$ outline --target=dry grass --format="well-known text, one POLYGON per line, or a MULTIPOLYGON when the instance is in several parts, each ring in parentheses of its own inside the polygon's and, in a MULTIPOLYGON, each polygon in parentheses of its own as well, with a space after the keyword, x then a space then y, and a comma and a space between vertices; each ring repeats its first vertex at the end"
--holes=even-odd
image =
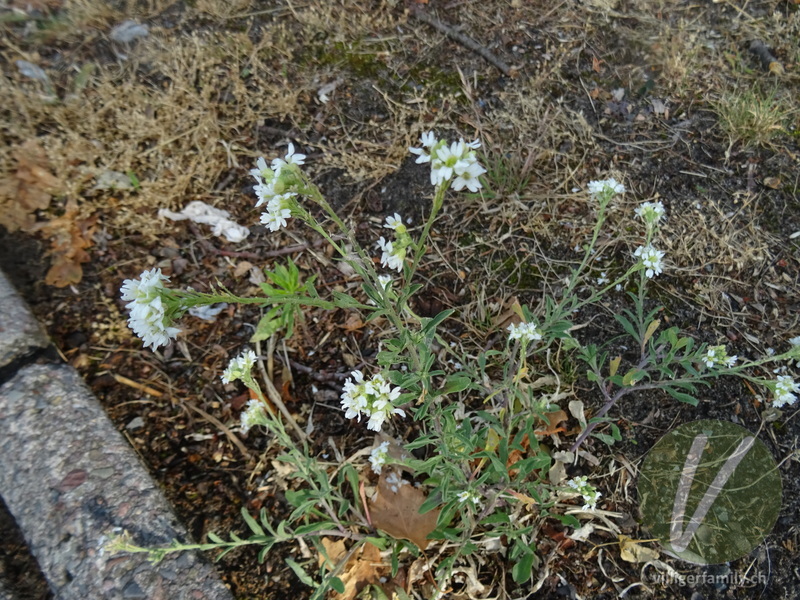
MULTIPOLYGON (((365 191, 379 192, 408 161, 408 149, 429 128, 446 137, 481 137, 487 174, 485 193, 448 200, 424 267, 430 289, 441 288, 447 306, 458 306, 465 333, 460 343, 485 344, 513 296, 534 305, 553 293, 593 226, 594 208, 581 190, 589 180, 615 176, 632 190, 610 213, 597 270, 624 269, 642 234, 631 213, 637 202, 659 198, 666 203, 669 216, 658 244, 667 251, 668 272, 653 285, 657 296, 735 337, 737 330, 755 350, 800 332, 790 299, 799 297, 797 243, 786 239, 793 222, 791 180, 797 166, 797 141, 778 134, 792 130, 792 99, 800 95, 794 68, 800 60, 800 12, 785 11, 785 3, 763 1, 752 15, 719 2, 688 4, 674 0, 651 4, 595 2, 577 9, 570 3, 529 2, 493 3, 465 2, 438 17, 466 32, 521 70, 518 79, 500 79, 493 67, 387 2, 352 1, 275 3, 197 1, 168 26, 158 19, 178 5, 166 1, 129 2, 117 9, 87 0, 70 0, 62 16, 30 35, 5 24, 0 49, 0 174, 13 172, 12 149, 35 137, 40 142, 63 186, 60 200, 77 199, 83 217, 100 212, 102 226, 114 242, 141 235, 148 245, 163 237, 165 225, 155 218, 159 207, 178 209, 197 198, 234 212, 242 223, 255 223, 247 171, 258 155, 274 155, 290 140, 304 148, 315 177, 326 176, 346 184, 348 210, 363 220, 365 191), (753 37, 776 41, 773 51, 786 63, 786 77, 771 80, 742 48, 753 37), (126 48, 115 47, 106 39, 109 29, 127 17, 151 21, 151 36, 126 48), (45 67, 59 93, 57 102, 44 96, 41 84, 24 79, 13 65, 20 57, 45 67), (141 184, 137 191, 93 191, 97 177, 106 170, 134 173, 141 184), (75 90, 76 73, 91 63, 95 68, 85 88, 75 90), (629 115, 616 114, 609 107, 621 88, 629 115), (764 217, 766 204, 785 207, 773 224, 764 217), (760 181, 778 173, 784 187, 765 188, 760 181), (651 110, 654 98, 671 107, 668 114, 651 110), (773 331, 757 331, 751 323, 759 318, 773 331), (67 49, 47 54, 48 44, 67 49), (328 86, 328 102, 318 92, 328 86)), ((122 318, 114 302, 96 291, 109 322, 95 326, 94 343, 114 344, 122 318)), ((339 350, 358 356, 358 341, 341 335, 339 350)), ((52 218, 61 208, 56 202, 40 219, 52 218)), ((627 481, 618 495, 627 501, 627 481)))
POLYGON ((786 97, 775 91, 766 92, 756 88, 748 88, 743 90, 725 93, 713 105, 719 119, 720 126, 729 140, 729 150, 736 144, 741 144, 744 148, 773 146, 773 141, 781 134, 787 131, 786 127, 790 118, 797 110, 786 97))

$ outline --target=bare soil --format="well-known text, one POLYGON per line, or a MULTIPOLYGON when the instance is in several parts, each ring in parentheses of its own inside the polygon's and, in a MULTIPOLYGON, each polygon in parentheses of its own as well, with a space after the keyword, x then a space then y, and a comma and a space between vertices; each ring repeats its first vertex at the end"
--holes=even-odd
MULTIPOLYGON (((31 212, 36 225, 12 232, 0 226, 0 264, 39 316, 65 360, 78 368, 155 477, 196 540, 212 532, 244 531, 239 509, 266 509, 278 521, 289 505, 271 475, 266 438, 252 434, 243 439, 246 454, 210 419, 233 426, 248 396, 244 388, 222 385, 219 374, 251 337, 258 310, 231 306, 212 322, 186 316, 180 342, 154 355, 127 331, 119 286, 146 268, 160 267, 176 287, 223 285, 236 293, 247 293, 287 246, 306 245, 289 254, 321 292, 352 284, 310 232, 294 223, 287 233, 271 234, 258 223, 248 170, 259 155, 277 156, 290 140, 309 157, 309 169, 330 202, 367 245, 378 237, 382 218, 397 211, 418 225, 430 208, 429 174, 406 153, 422 131, 482 139, 489 171, 483 195, 448 198, 420 276, 419 314, 426 316, 456 307, 446 331, 481 348, 494 339, 490 321, 512 297, 536 307, 592 228, 592 210, 578 190, 590 180, 615 175, 630 190, 609 221, 598 271, 621 272, 639 238, 630 213, 638 201, 659 198, 668 209, 663 239, 670 263, 653 287, 665 321, 702 341, 727 344, 732 353, 754 358, 800 334, 800 273, 797 111, 800 16, 798 4, 782 0, 696 4, 665 0, 651 5, 595 0, 583 4, 534 2, 376 2, 348 0, 326 3, 237 2, 88 4, 52 1, 1 15, 24 15, 1 23, 4 80, 2 174, 12 180, 19 166, 13 150, 34 139, 45 151, 47 168, 61 183, 47 206, 31 212), (197 198, 229 211, 253 233, 243 244, 228 244, 202 227, 157 218, 158 207, 177 209, 197 198), (41 227, 67 215, 66 230, 83 232, 87 256, 79 280, 59 287, 44 283, 55 259, 71 246, 58 245, 58 233, 41 227), (721 105, 751 91, 778 99, 756 127, 725 128, 721 105), (469 48, 413 17, 419 9, 456 29, 512 67, 511 77, 469 48), (109 30, 127 17, 150 25, 149 37, 124 45, 109 40, 109 30), (40 64, 52 80, 57 98, 17 71, 18 58, 40 64), (139 184, 129 189, 96 189, 97 178, 105 170, 134 173, 139 184), (753 39, 766 40, 781 73, 748 50, 753 39), (95 65, 88 85, 76 91, 75 72, 87 64, 95 65), (316 92, 337 81, 325 103, 316 92)), ((735 381, 719 381, 694 409, 661 394, 629 396, 612 412, 624 437, 611 449, 594 440, 587 447, 600 464, 580 463, 570 475, 591 475, 603 493, 603 508, 627 515, 619 525, 631 538, 647 538, 637 525, 636 472, 640 460, 662 435, 681 423, 703 418, 729 419, 757 432, 782 466, 784 506, 773 534, 750 555, 727 565, 700 567, 661 557, 685 574, 765 576, 755 584, 700 583, 685 587, 649 582, 642 565, 623 561, 613 537, 595 533, 589 545, 565 540, 559 526, 545 530, 537 547, 544 583, 536 598, 651 598, 796 598, 800 541, 797 408, 789 407, 776 422, 764 422, 765 394, 735 381)), ((345 311, 307 310, 304 324, 292 338, 278 344, 273 373, 288 406, 303 424, 312 418, 314 451, 350 454, 372 443, 364 426, 346 421, 337 405, 342 379, 356 365, 373 361, 383 331, 349 321, 345 311)), ((283 545, 258 564, 255 550, 235 551, 219 562, 220 573, 238 598, 303 598, 309 593, 282 560, 300 549, 283 545)), ((576 318, 585 342, 618 334, 610 317, 626 302, 622 294, 576 318)), ((516 586, 502 557, 490 557, 480 572, 496 596, 526 598, 531 586, 516 586)), ((601 403, 579 373, 573 389, 591 414, 601 403)))

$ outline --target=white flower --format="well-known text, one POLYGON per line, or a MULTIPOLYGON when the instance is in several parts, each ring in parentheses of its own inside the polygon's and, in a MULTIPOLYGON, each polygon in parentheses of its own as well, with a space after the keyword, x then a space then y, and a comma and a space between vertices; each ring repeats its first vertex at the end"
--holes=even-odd
POLYGON ((775 389, 774 394, 773 406, 779 408, 787 404, 792 405, 796 402, 797 398, 796 393, 800 393, 800 385, 794 382, 793 378, 789 376, 781 375, 777 377, 777 381, 774 385, 775 389))
POLYGON ((432 132, 426 132, 420 139, 422 148, 409 148, 410 153, 417 155, 417 164, 431 162, 431 184, 436 186, 446 183, 455 177, 451 185, 452 189, 459 191, 466 188, 473 192, 477 192, 482 186, 478 178, 487 171, 478 163, 475 151, 482 145, 478 139, 471 142, 466 142, 462 139, 449 145, 445 142, 437 140, 432 132))
POLYGON ((800 336, 799 336, 789 339, 789 343, 793 346, 800 346, 800 336))
POLYGON ((299 166, 303 165, 306 155, 300 154, 295 154, 293 144, 289 142, 287 153, 283 159, 277 158, 272 161, 272 170, 275 171, 276 175, 285 167, 291 164, 299 166))
POLYGON ((462 503, 471 502, 477 507, 483 506, 480 495, 477 492, 465 491, 461 492, 457 495, 458 500, 462 503))
POLYGON ((268 167, 265 159, 262 157, 257 158, 257 164, 256 168, 251 170, 250 173, 257 181, 259 185, 265 180, 270 183, 276 174, 268 167))
POLYGON ((168 277, 162 275, 160 269, 144 270, 140 276, 140 280, 125 280, 121 288, 122 299, 130 302, 126 306, 130 312, 128 323, 129 327, 143 340, 145 347, 151 347, 152 351, 161 346, 169 345, 170 338, 174 339, 181 330, 172 326, 161 298, 161 292, 164 288, 162 281, 169 281, 168 277))
POLYGON ((606 272, 601 272, 601 276, 596 280, 597 285, 603 285, 609 283, 610 280, 608 279, 607 274, 606 272))
POLYGON ((406 254, 405 249, 399 250, 394 247, 393 243, 385 240, 383 236, 381 236, 377 243, 382 252, 381 261, 382 266, 399 271, 402 271, 406 254))
POLYGON ((281 228, 287 226, 287 219, 291 218, 291 199, 297 195, 294 193, 284 193, 286 194, 276 195, 271 198, 267 206, 267 211, 261 214, 260 222, 268 227, 272 231, 277 231, 281 228))
POLYGON ((373 449, 370 454, 369 460, 372 470, 377 474, 381 474, 382 466, 385 465, 389 457, 388 452, 389 442, 382 442, 379 446, 373 449))
POLYGON ((419 164, 430 162, 431 156, 425 152, 424 148, 431 149, 438 143, 433 132, 429 131, 422 134, 420 141, 423 148, 409 148, 410 152, 418 156, 416 163, 419 164))
POLYGON ((453 142, 449 147, 445 145, 434 150, 432 164, 431 181, 434 186, 447 181, 453 176, 456 169, 464 170, 469 167, 470 163, 466 157, 467 151, 467 147, 462 139, 458 142, 453 142))
POLYGON ((267 422, 265 407, 261 401, 256 399, 252 399, 247 402, 246 409, 240 414, 240 429, 241 433, 245 434, 254 426, 261 425, 265 425, 267 422))
POLYGON ((592 485, 588 483, 588 478, 584 476, 571 479, 566 482, 569 487, 574 489, 582 496, 585 503, 582 508, 582 510, 592 510, 596 509, 596 505, 599 498, 602 494, 597 490, 592 485))
POLYGON ((379 275, 378 280, 381 287, 385 290, 389 289, 392 285, 393 281, 392 277, 388 275, 379 275))
POLYGON ((223 373, 221 377, 222 381, 227 384, 239 379, 244 380, 250 377, 251 370, 255 363, 257 356, 252 350, 247 350, 237 357, 230 360, 228 366, 223 373))
POLYGON ((352 372, 353 381, 349 377, 345 383, 341 397, 342 407, 346 410, 345 417, 361 419, 362 414, 369 418, 367 426, 369 430, 380 431, 387 418, 394 414, 405 416, 404 411, 395 407, 393 403, 399 398, 401 391, 399 387, 392 387, 379 372, 371 380, 365 381, 362 371, 357 370, 352 372))
POLYGON ((456 191, 461 191, 465 186, 471 192, 475 193, 483 186, 478 178, 483 174, 487 172, 478 162, 472 162, 465 168, 456 168, 456 177, 451 184, 451 188, 456 191))
POLYGON ((510 340, 522 340, 526 342, 542 340, 542 332, 535 323, 530 323, 522 322, 518 324, 511 324, 508 328, 510 340))
POLYGON ((623 194, 625 191, 625 186, 610 177, 609 179, 589 182, 588 187, 589 192, 594 196, 605 195, 623 194))
POLYGON ((402 221, 402 219, 398 213, 395 213, 394 216, 386 216, 386 223, 383 228, 393 229, 391 230, 397 231, 401 228, 406 228, 402 221))
POLYGON ((635 214, 641 218, 646 224, 656 224, 665 214, 665 210, 663 204, 659 201, 655 202, 646 202, 635 209, 635 214))
POLYGON ((709 369, 719 365, 723 365, 729 368, 733 366, 738 358, 738 356, 728 357, 725 345, 720 345, 716 346, 709 346, 706 355, 701 360, 709 369))
POLYGON ((640 258, 640 261, 646 270, 646 277, 651 278, 662 273, 662 260, 665 254, 663 251, 656 250, 656 249, 649 245, 647 246, 641 246, 634 252, 634 256, 640 258))

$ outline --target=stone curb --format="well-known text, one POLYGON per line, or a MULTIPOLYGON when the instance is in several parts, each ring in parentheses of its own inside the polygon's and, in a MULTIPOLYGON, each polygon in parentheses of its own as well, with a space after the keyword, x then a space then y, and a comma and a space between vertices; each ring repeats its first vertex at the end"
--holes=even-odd
POLYGON ((57 599, 67 600, 93 598, 129 600, 232 600, 232 596, 209 564, 197 553, 173 554, 155 566, 146 561, 143 554, 111 554, 104 547, 112 537, 126 530, 138 546, 158 546, 168 544, 174 539, 191 541, 161 492, 122 435, 115 428, 92 393, 71 366, 50 364, 25 364, 26 357, 49 343, 30 312, 0 271, 0 368, 5 369, 6 382, 0 388, 0 494, 17 522, 57 599))
POLYGON ((0 369, 5 369, 28 356, 48 347, 50 343, 43 330, 23 300, 8 280, 4 273, 0 270, 0 369))

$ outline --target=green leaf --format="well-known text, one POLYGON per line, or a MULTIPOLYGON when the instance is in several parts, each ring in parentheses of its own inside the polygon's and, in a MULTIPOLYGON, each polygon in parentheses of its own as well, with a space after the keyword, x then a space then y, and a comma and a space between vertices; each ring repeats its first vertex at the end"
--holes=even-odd
POLYGON ((138 191, 141 188, 140 181, 137 176, 133 171, 129 170, 126 173, 134 189, 138 191))
POLYGON ((246 523, 253 533, 257 535, 264 536, 266 535, 264 531, 254 518, 253 518, 245 507, 241 507, 241 513, 246 523))
POLYGON ((282 310, 282 307, 274 307, 267 312, 259 321, 256 327, 256 330, 250 340, 252 343, 269 339, 273 335, 279 331, 283 326, 283 321, 279 318, 282 310))
POLYGON ((300 565, 290 558, 286 558, 285 562, 295 573, 302 583, 311 587, 316 587, 316 585, 312 578, 305 572, 301 565, 300 565))
POLYGON ((412 600, 412 598, 405 592, 403 588, 399 587, 396 587, 394 591, 398 598, 398 600, 412 600))
POLYGON ((639 336, 638 332, 632 323, 625 317, 615 313, 614 317, 622 326, 625 331, 632 337, 639 342, 639 336))
POLYGON ((434 317, 428 320, 423 320, 422 334, 427 334, 434 331, 439 324, 454 313, 456 311, 453 309, 448 309, 441 312, 434 317))
POLYGON ((330 522, 319 522, 317 523, 308 524, 297 527, 294 531, 295 536, 297 537, 318 531, 326 529, 336 528, 334 524, 330 522))
POLYGON ((645 378, 647 376, 647 372, 643 370, 637 368, 633 368, 626 373, 623 378, 622 381, 623 386, 631 386, 645 378))
POLYGON ((671 396, 676 399, 682 402, 689 404, 693 406, 697 406, 699 402, 692 396, 683 392, 681 392, 672 387, 664 387, 665 391, 671 396))
POLYGON ((331 292, 336 305, 341 308, 353 308, 360 307, 361 303, 354 298, 347 294, 335 290, 331 292))
POLYGON ((454 374, 447 377, 444 388, 440 395, 446 395, 462 391, 470 387, 472 383, 471 379, 467 376, 454 374))
POLYGON ((512 568, 512 576, 514 581, 519 584, 525 583, 527 581, 531 578, 533 563, 535 556, 532 551, 523 555, 512 568))
POLYGON ((504 512, 497 512, 484 519, 479 523, 487 525, 494 524, 510 524, 510 518, 508 514, 504 512))
POLYGON ((331 587, 339 594, 343 594, 345 590, 345 586, 341 579, 337 577, 332 577, 328 580, 331 587))
POLYGON ((594 437, 602 441, 611 447, 615 442, 615 438, 610 435, 596 432, 591 434, 594 437))
POLYGON ((581 525, 580 521, 572 515, 567 515, 555 514, 551 513, 550 516, 556 519, 565 525, 571 527, 575 528, 579 528, 581 525))
POLYGON ((218 544, 222 544, 226 542, 220 538, 220 536, 212 532, 208 532, 207 537, 213 542, 218 544))
POLYGON ((263 563, 266 559, 269 552, 272 548, 274 544, 274 540, 269 540, 271 541, 266 542, 262 549, 259 551, 258 558, 258 563, 263 563))

